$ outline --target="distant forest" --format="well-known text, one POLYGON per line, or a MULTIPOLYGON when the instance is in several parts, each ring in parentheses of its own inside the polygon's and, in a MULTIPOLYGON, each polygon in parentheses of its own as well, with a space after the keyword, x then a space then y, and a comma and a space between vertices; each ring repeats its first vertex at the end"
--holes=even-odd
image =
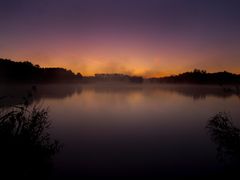
POLYGON ((196 69, 191 72, 187 72, 177 75, 159 78, 153 78, 147 79, 151 82, 158 83, 180 83, 199 84, 216 84, 220 85, 227 84, 239 84, 240 82, 240 75, 239 75, 224 71, 223 72, 209 73, 204 70, 203 70, 196 69))
POLYGON ((5 59, 0 59, 0 82, 77 82, 81 80, 82 79, 82 75, 78 73, 79 74, 74 74, 71 70, 67 70, 63 68, 42 68, 38 65, 34 65, 30 62, 26 61, 22 62, 15 62, 11 60, 5 59))
POLYGON ((121 74, 97 74, 94 76, 89 77, 85 77, 78 73, 76 74, 69 70, 62 68, 43 68, 38 65, 33 65, 30 61, 17 62, 7 59, 0 59, 0 83, 25 83, 74 83, 80 82, 84 83, 101 82, 110 82, 115 81, 120 82, 143 83, 143 82, 150 83, 165 83, 204 84, 216 84, 220 85, 227 84, 240 84, 240 75, 234 74, 226 71, 222 72, 213 73, 209 73, 204 70, 200 70, 196 69, 191 72, 187 72, 177 75, 165 77, 157 78, 151 78, 145 79, 140 76, 132 76, 121 74))

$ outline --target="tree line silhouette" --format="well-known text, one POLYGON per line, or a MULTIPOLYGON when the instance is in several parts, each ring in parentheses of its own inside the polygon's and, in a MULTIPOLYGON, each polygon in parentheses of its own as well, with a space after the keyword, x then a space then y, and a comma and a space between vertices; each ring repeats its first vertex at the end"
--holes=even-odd
POLYGON ((26 61, 22 62, 16 62, 6 59, 0 59, 0 82, 76 82, 81 81, 82 77, 81 73, 75 74, 70 70, 69 70, 62 68, 42 68, 38 65, 34 65, 30 62, 26 61))
POLYGON ((149 80, 150 82, 165 83, 181 83, 200 84, 216 84, 220 85, 227 84, 240 84, 240 75, 234 74, 226 71, 213 73, 208 73, 207 71, 203 70, 196 69, 191 72, 187 72, 177 75, 170 76, 166 77, 158 78, 150 78, 149 80))
POLYGON ((97 74, 94 76, 83 77, 80 72, 76 74, 69 70, 62 68, 43 68, 38 65, 33 65, 30 61, 19 62, 15 62, 11 60, 7 59, 0 59, 0 82, 45 82, 81 82, 85 83, 100 82, 109 82, 113 81, 120 82, 141 83, 145 82, 152 83, 177 83, 200 84, 216 84, 220 85, 229 84, 240 84, 240 75, 234 74, 226 71, 214 73, 209 73, 204 70, 200 70, 196 69, 191 72, 187 72, 177 75, 170 76, 158 78, 151 78, 145 79, 140 76, 132 76, 121 74, 97 74))
POLYGON ((19 83, 26 82, 30 82, 34 83, 38 82, 42 83, 61 82, 67 83, 78 82, 86 83, 97 82, 105 82, 114 81, 121 82, 142 83, 144 79, 140 76, 132 76, 121 74, 102 74, 100 75, 96 74, 95 76, 87 77, 83 77, 80 72, 76 74, 69 70, 62 68, 56 67, 58 68, 43 68, 38 65, 34 65, 30 62, 29 61, 17 62, 7 59, 1 59, 0 57, 0 82, 21 82, 19 83))

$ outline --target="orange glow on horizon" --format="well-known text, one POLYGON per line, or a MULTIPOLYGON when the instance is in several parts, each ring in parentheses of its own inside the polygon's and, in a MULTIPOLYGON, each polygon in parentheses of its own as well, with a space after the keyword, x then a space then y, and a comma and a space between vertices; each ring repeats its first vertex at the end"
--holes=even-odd
POLYGON ((240 74, 238 55, 230 55, 214 54, 210 52, 199 53, 194 51, 188 53, 185 49, 179 50, 173 47, 168 49, 161 49, 157 52, 150 52, 142 50, 132 50, 128 49, 128 51, 124 50, 118 52, 116 48, 111 49, 111 47, 88 50, 80 52, 77 50, 81 48, 69 48, 64 47, 56 49, 56 53, 53 49, 49 52, 45 50, 39 53, 33 53, 22 51, 15 52, 14 50, 6 52, 5 58, 11 59, 15 61, 29 61, 42 67, 60 67, 71 70, 75 73, 80 73, 84 76, 93 76, 97 73, 118 73, 130 75, 142 76, 146 78, 157 77, 161 77, 180 74, 184 72, 191 71, 196 68, 198 69, 207 70, 207 72, 211 72, 228 71, 234 73, 240 74), (231 59, 231 63, 223 61, 225 59, 231 59), (124 56, 120 56, 119 54, 124 54, 124 56))
POLYGON ((42 61, 42 57, 20 58, 20 60, 16 60, 17 59, 14 55, 13 57, 6 57, 15 61, 24 61, 26 60, 39 65, 42 67, 59 67, 71 70, 75 73, 80 73, 84 76, 93 76, 98 73, 117 73, 130 75, 135 76, 141 76, 145 78, 157 77, 161 77, 175 75, 185 72, 191 71, 196 68, 199 69, 207 70, 207 72, 211 72, 228 71, 233 73, 240 74, 240 70, 238 66, 232 67, 232 66, 216 65, 212 66, 208 65, 204 66, 198 65, 194 65, 184 66, 188 61, 181 65, 175 63, 174 58, 170 61, 158 60, 154 60, 150 62, 146 62, 141 60, 135 59, 130 59, 124 62, 111 61, 109 60, 90 59, 83 61, 79 61, 74 59, 74 61, 68 61, 63 58, 47 58, 47 61, 42 61))
MULTIPOLYGON (((160 77, 164 77, 173 75, 177 75, 181 73, 188 72, 193 70, 196 68, 200 69, 205 70, 210 73, 215 72, 225 71, 220 69, 216 66, 217 67, 212 67, 208 69, 204 68, 195 67, 189 68, 180 67, 176 67, 172 69, 166 68, 164 71, 164 68, 155 69, 150 69, 146 67, 143 65, 133 65, 129 67, 128 68, 121 65, 118 66, 121 68, 110 68, 108 69, 105 67, 98 66, 90 63, 86 68, 86 66, 82 68, 77 66, 69 66, 64 63, 56 65, 53 64, 51 65, 44 64, 41 64, 41 67, 61 67, 66 69, 71 70, 76 74, 76 73, 80 73, 84 76, 93 76, 96 74, 106 73, 110 74, 115 73, 124 74, 134 76, 141 76, 145 78, 160 77)), ((238 67, 234 67, 236 68, 227 68, 229 69, 225 70, 233 73, 240 74, 240 71, 238 67)), ((105 64, 105 66, 109 66, 107 65, 105 64)))
POLYGON ((29 61, 42 67, 62 67, 71 70, 76 73, 80 73, 85 76, 92 76, 96 73, 117 73, 147 77, 160 77, 174 75, 195 69, 201 69, 210 72, 228 71, 234 73, 240 73, 240 43, 238 10, 228 2, 230 8, 225 8, 225 2, 221 8, 221 3, 213 7, 211 3, 203 3, 204 6, 199 6, 195 3, 171 2, 154 1, 153 5, 150 1, 138 3, 131 6, 128 1, 115 1, 104 3, 96 0, 97 5, 85 0, 83 4, 80 0, 73 3, 77 6, 67 1, 63 3, 43 3, 39 8, 36 2, 21 2, 21 8, 14 9, 12 6, 19 6, 15 3, 5 3, 1 4, 0 9, 2 8, 2 30, 0 34, 0 58, 6 58, 15 61, 29 61), (79 6, 82 9, 75 8, 79 6))

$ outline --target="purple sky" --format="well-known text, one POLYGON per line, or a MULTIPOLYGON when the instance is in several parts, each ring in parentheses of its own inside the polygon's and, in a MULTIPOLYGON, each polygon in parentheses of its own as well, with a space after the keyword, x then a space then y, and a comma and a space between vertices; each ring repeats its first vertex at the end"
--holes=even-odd
POLYGON ((72 69, 76 72, 81 72, 86 75, 103 72, 115 72, 151 76, 157 76, 173 74, 198 68, 205 69, 209 71, 221 71, 225 70, 240 73, 240 1, 235 0, 0 0, 0 57, 18 60, 28 60, 43 66, 59 66, 72 69))

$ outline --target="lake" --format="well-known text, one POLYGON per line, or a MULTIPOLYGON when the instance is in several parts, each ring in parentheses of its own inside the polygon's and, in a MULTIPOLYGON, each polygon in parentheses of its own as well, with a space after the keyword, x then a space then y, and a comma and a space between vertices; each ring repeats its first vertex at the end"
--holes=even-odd
MULTIPOLYGON (((217 158, 217 145, 212 139, 206 127, 210 119, 219 112, 225 112, 230 113, 235 126, 240 128, 240 105, 240 96, 230 91, 224 91, 221 86, 193 85, 134 85, 104 84, 71 85, 58 84, 36 85, 36 90, 30 103, 40 105, 49 109, 49 118, 53 124, 50 130, 51 136, 63 144, 62 150, 54 156, 51 178, 96 177, 132 176, 145 177, 206 177, 220 175, 227 169, 226 165, 217 158)), ((0 95, 6 97, 1 100, 1 107, 20 104, 24 95, 31 89, 33 85, 1 85, 0 95)))

